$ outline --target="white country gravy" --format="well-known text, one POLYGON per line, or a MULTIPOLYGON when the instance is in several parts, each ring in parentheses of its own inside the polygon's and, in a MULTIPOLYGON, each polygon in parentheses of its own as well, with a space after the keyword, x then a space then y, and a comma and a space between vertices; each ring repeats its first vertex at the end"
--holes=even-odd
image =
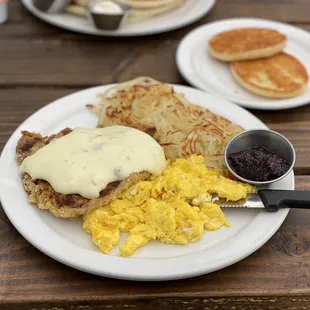
POLYGON ((103 2, 98 2, 93 4, 91 7, 92 12, 96 13, 113 14, 121 14, 123 11, 121 7, 116 3, 114 3, 110 1, 101 1, 103 2))
POLYGON ((166 166, 165 156, 162 148, 152 137, 141 131, 132 128, 120 126, 110 126, 112 127, 90 129, 80 128, 76 128, 70 133, 60 138, 52 140, 49 144, 40 149, 35 153, 24 160, 20 167, 20 172, 29 174, 34 179, 42 179, 48 182, 56 192, 63 194, 79 194, 84 197, 89 199, 99 197, 100 193, 110 182, 125 180, 131 173, 138 172, 147 171, 153 174, 160 174, 166 166))

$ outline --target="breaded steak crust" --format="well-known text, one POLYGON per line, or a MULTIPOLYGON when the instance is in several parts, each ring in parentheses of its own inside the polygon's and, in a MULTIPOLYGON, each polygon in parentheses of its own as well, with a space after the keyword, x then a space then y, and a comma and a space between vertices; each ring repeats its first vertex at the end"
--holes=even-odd
MULTIPOLYGON (((56 192, 49 183, 43 180, 33 180, 27 173, 22 176, 23 180, 23 185, 29 196, 29 202, 35 204, 41 209, 47 209, 55 216, 63 218, 73 218, 82 215, 95 208, 106 205, 113 200, 117 199, 122 192, 134 184, 151 176, 148 172, 143 171, 139 173, 134 173, 124 180, 120 182, 111 182, 105 189, 101 191, 99 198, 89 199, 83 197, 77 194, 64 195, 56 192)), ((17 143, 16 154, 18 165, 20 165, 25 158, 33 154, 44 146, 50 143, 53 139, 61 137, 73 131, 69 128, 66 128, 54 135, 44 137, 38 133, 34 133, 26 131, 22 131, 22 136, 17 143)))

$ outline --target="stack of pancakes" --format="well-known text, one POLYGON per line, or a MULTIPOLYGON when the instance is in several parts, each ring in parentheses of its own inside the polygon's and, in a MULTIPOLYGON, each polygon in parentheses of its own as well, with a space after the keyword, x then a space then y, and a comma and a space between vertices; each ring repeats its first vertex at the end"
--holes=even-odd
MULTIPOLYGON (((154 17, 167 13, 182 6, 185 2, 185 0, 116 0, 111 0, 109 1, 125 4, 131 6, 131 12, 128 21, 131 23, 136 23, 154 17)), ((66 12, 83 17, 87 17, 87 12, 86 8, 87 4, 94 0, 74 0, 65 8, 66 12)))
POLYGON ((297 96, 303 93, 308 87, 308 74, 306 69, 301 62, 291 55, 284 52, 283 51, 287 43, 287 37, 276 30, 259 28, 241 28, 220 33, 212 37, 209 42, 209 51, 212 56, 217 59, 226 62, 230 62, 230 66, 232 74, 236 81, 247 90, 258 95, 271 98, 288 98, 297 96))

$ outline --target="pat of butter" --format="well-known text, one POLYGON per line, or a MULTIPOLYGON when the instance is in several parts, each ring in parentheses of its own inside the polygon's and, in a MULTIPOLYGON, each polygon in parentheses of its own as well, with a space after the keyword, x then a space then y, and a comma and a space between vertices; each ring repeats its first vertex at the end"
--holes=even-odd
POLYGON ((123 13, 123 11, 121 7, 117 4, 110 1, 103 1, 94 4, 91 9, 93 13, 106 14, 119 14, 123 13))
POLYGON ((29 174, 34 179, 41 179, 47 181, 53 188, 57 192, 63 194, 79 194, 84 197, 90 199, 99 197, 101 191, 106 188, 108 184, 117 181, 121 181, 130 176, 130 174, 145 171, 155 174, 160 174, 166 166, 165 156, 162 148, 152 137, 145 133, 136 129, 122 126, 112 126, 110 127, 89 129, 83 128, 76 128, 70 133, 60 138, 52 140, 49 144, 40 149, 32 155, 24 159, 20 167, 20 172, 29 174))

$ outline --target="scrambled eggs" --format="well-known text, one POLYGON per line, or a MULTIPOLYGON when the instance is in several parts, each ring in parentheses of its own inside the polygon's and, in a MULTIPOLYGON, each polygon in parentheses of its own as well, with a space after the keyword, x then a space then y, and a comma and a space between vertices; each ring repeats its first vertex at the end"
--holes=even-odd
POLYGON ((129 233, 124 245, 120 246, 119 250, 122 256, 129 256, 138 248, 143 246, 151 240, 158 240, 163 243, 176 244, 185 244, 198 241, 202 238, 204 229, 210 231, 219 229, 224 225, 229 227, 230 225, 221 209, 218 205, 211 203, 212 194, 216 193, 220 197, 234 201, 243 198, 249 193, 254 191, 254 187, 221 176, 218 170, 209 169, 205 166, 203 156, 193 155, 187 159, 167 160, 167 167, 160 176, 153 176, 150 181, 141 181, 124 192, 119 199, 115 200, 106 206, 102 207, 90 212, 84 216, 83 228, 92 235, 93 241, 103 253, 108 254, 114 246, 118 244, 121 231, 129 233))

